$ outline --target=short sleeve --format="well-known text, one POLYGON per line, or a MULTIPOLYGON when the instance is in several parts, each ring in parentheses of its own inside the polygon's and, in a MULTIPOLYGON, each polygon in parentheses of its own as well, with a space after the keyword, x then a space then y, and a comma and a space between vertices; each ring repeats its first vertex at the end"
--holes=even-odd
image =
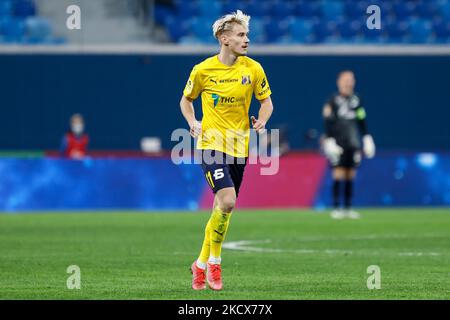
POLYGON ((256 82, 255 83, 254 92, 256 99, 261 100, 265 99, 270 96, 272 92, 271 91, 267 78, 263 69, 261 65, 259 63, 256 68, 255 74, 255 78, 256 82))
POLYGON ((190 75, 183 92, 184 96, 185 96, 193 100, 194 100, 198 97, 202 90, 202 87, 201 78, 197 67, 194 67, 190 75))

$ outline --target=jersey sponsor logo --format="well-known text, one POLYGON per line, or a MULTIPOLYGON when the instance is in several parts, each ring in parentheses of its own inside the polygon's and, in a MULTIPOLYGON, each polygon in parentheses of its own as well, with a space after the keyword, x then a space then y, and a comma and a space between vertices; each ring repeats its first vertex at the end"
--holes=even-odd
POLYGON ((348 105, 344 105, 340 106, 337 113, 339 118, 345 119, 348 120, 352 120, 356 118, 356 114, 354 110, 349 108, 348 105))
POLYGON ((232 83, 240 81, 237 79, 223 79, 218 81, 220 82, 218 83, 232 83))
POLYGON ((337 114, 338 118, 349 120, 353 120, 357 117, 356 110, 359 104, 359 100, 356 96, 356 101, 354 96, 351 98, 346 98, 341 96, 337 96, 335 99, 335 103, 337 107, 337 114))
POLYGON ((265 78, 264 78, 262 82, 261 83, 261 88, 264 89, 265 85, 266 87, 267 82, 265 78))
POLYGON ((251 84, 251 82, 250 75, 244 75, 243 74, 241 83, 242 85, 251 84))
POLYGON ((268 91, 269 89, 270 91, 270 87, 268 87, 262 91, 258 93, 258 96, 261 96, 267 93, 268 91))
POLYGON ((228 97, 224 96, 220 96, 216 94, 212 94, 212 98, 214 103, 214 107, 216 107, 219 102, 222 104, 229 106, 234 107, 242 106, 245 102, 245 97, 233 97, 235 96, 228 97))

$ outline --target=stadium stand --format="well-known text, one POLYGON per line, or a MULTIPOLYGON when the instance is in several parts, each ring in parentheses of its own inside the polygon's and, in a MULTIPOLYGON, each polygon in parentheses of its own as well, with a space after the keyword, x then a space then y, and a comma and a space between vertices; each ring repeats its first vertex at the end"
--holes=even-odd
POLYGON ((63 39, 53 36, 51 23, 46 17, 39 16, 36 4, 33 0, 0 0, 0 44, 59 44, 64 42, 63 39))
POLYGON ((220 0, 213 2, 205 0, 175 0, 171 3, 157 3, 154 11, 156 23, 166 29, 171 41, 175 43, 191 44, 196 43, 214 43, 210 28, 211 24, 219 15, 240 9, 252 16, 251 33, 253 43, 281 43, 285 44, 318 43, 355 43, 359 44, 370 43, 401 44, 427 44, 431 43, 442 44, 450 44, 450 1, 446 0, 381 0, 367 1, 345 0, 294 0, 290 1, 272 0, 261 1, 251 0, 220 0), (380 6, 382 18, 382 25, 381 30, 370 30, 365 27, 367 17, 366 8, 373 3, 380 6))

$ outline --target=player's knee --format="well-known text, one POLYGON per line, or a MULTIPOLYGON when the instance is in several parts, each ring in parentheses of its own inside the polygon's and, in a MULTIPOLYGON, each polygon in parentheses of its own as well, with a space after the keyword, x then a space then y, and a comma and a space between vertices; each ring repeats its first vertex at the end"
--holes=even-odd
POLYGON ((220 202, 220 208, 223 212, 228 213, 229 213, 234 209, 236 201, 236 197, 230 196, 225 196, 220 202))
POLYGON ((343 168, 339 168, 339 167, 334 169, 332 175, 334 180, 344 180, 346 176, 345 171, 343 168))

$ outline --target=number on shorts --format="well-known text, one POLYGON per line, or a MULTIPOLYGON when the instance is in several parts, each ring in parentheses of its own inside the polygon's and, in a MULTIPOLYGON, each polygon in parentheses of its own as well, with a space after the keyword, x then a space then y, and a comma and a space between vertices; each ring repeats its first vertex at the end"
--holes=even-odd
POLYGON ((212 175, 210 170, 206 174, 206 178, 209 185, 213 188, 215 187, 214 181, 215 180, 218 180, 224 177, 223 167, 218 169, 216 169, 212 175), (213 179, 214 176, 214 180, 213 179))
POLYGON ((218 180, 224 177, 224 175, 223 168, 220 168, 215 170, 213 175, 215 180, 218 180))

